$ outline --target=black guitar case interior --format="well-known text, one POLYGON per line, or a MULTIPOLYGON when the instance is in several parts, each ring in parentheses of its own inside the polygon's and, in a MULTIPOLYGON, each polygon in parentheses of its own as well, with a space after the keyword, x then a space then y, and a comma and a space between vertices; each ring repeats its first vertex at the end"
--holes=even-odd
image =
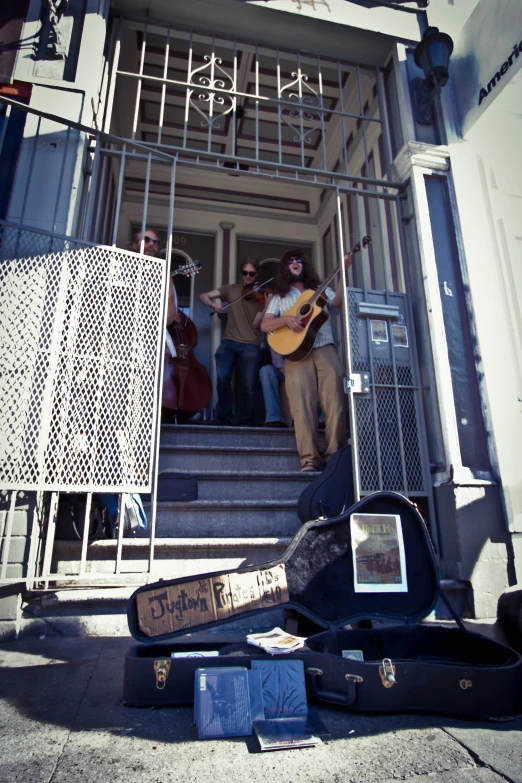
POLYGON ((351 447, 347 446, 339 450, 332 455, 324 471, 313 481, 307 486, 298 499, 297 511, 300 521, 303 523, 320 518, 331 518, 340 515, 345 509, 349 509, 354 503, 353 464, 351 447))
POLYGON ((367 496, 336 518, 310 522, 301 527, 281 559, 227 573, 210 573, 146 585, 135 590, 128 603, 128 622, 133 637, 143 643, 130 649, 125 660, 124 701, 130 705, 185 704, 193 700, 194 672, 197 667, 223 665, 226 658, 231 664, 250 667, 251 660, 266 657, 262 651, 245 643, 231 645, 219 640, 201 642, 185 635, 277 606, 293 608, 326 630, 308 638, 306 647, 288 657, 304 660, 309 698, 341 705, 355 711, 382 713, 402 711, 417 711, 485 718, 513 717, 522 712, 522 657, 511 648, 468 630, 421 622, 433 609, 439 597, 439 577, 434 552, 424 523, 415 507, 400 494, 385 492, 367 496), (408 591, 392 593, 355 593, 349 517, 354 513, 400 515, 405 550, 408 591), (218 656, 207 658, 171 658, 173 651, 194 652, 212 649, 218 656), (343 627, 362 619, 372 619, 374 627, 362 631, 343 627), (343 651, 362 650, 363 661, 343 657, 343 651))

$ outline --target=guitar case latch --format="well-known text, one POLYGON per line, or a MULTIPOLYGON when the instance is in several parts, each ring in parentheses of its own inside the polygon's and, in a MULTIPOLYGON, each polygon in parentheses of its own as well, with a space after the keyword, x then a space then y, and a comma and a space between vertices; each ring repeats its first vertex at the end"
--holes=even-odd
POLYGON ((379 672, 383 686, 386 688, 392 688, 396 683, 395 674, 396 670, 389 658, 384 658, 379 668, 379 672))
POLYGON ((154 669, 156 680, 156 689, 164 689, 166 685, 167 678, 170 670, 171 665, 171 661, 167 659, 160 659, 154 661, 154 669))

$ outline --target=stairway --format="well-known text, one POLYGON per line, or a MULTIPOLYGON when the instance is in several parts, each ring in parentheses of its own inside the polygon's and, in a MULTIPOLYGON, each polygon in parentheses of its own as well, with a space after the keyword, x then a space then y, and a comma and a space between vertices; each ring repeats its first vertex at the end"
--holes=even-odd
POLYGON ((300 526, 296 510, 298 496, 316 474, 301 474, 293 431, 267 428, 215 427, 200 425, 167 425, 162 428, 159 470, 163 472, 172 471, 197 476, 199 492, 197 501, 158 503, 156 530, 158 549, 169 554, 169 578, 266 562, 281 555, 300 526))
MULTIPOLYGON (((196 477, 198 482, 198 499, 191 502, 158 502, 153 578, 170 579, 224 569, 229 570, 278 558, 285 550, 300 525, 296 510, 298 497, 317 473, 301 473, 293 430, 172 424, 162 426, 160 447, 159 472, 164 473, 170 471, 196 477)), ((120 584, 132 581, 136 585, 136 574, 147 572, 148 530, 143 537, 123 537, 120 584)), ((53 570, 65 576, 60 586, 85 586, 90 583, 88 577, 83 583, 67 582, 67 574, 78 573, 81 554, 81 541, 55 541, 53 553, 53 570)), ((100 538, 89 543, 87 554, 89 573, 113 575, 117 541, 100 538)), ((152 504, 144 502, 144 506, 150 526, 152 518, 152 504)))
MULTIPOLYGON (((296 510, 299 494, 319 474, 301 473, 293 430, 262 428, 223 427, 190 424, 162 426, 159 469, 196 476, 198 480, 198 499, 191 502, 158 502, 157 507, 156 534, 153 579, 170 579, 207 572, 232 570, 251 564, 259 564, 281 557, 300 525, 296 510)), ((25 596, 22 629, 24 635, 80 635, 85 634, 124 635, 128 632, 125 612, 127 599, 136 586, 137 573, 146 572, 149 538, 123 538, 120 577, 113 576, 118 541, 101 539, 90 542, 87 555, 89 576, 82 582, 68 580, 67 574, 78 573, 81 554, 81 541, 54 541, 53 570, 63 575, 63 581, 50 583, 48 592, 29 593, 25 596), (108 586, 102 587, 106 574, 108 586)), ((261 615, 258 621, 237 619, 230 628, 239 628, 244 624, 264 630, 282 622, 282 611, 275 609, 261 615)), ((150 504, 144 503, 150 525, 152 510, 150 504)))

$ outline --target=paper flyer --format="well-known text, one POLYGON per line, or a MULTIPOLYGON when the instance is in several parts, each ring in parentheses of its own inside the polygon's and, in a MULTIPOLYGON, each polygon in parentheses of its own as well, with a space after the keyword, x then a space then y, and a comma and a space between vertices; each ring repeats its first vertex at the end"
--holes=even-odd
POLYGON ((380 514, 352 514, 350 520, 354 573, 354 591, 359 593, 370 592, 408 592, 403 535, 400 516, 380 514))

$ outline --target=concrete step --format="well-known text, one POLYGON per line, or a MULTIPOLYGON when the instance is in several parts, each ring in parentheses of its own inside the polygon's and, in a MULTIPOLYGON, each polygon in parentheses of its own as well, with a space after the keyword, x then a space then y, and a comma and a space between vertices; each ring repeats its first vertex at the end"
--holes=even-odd
POLYGON ((161 444, 172 445, 229 446, 227 447, 248 446, 262 448, 295 447, 295 434, 293 429, 285 429, 250 427, 190 425, 161 425, 161 444))
MULTIPOLYGON (((318 474, 303 473, 296 471, 283 474, 271 471, 253 471, 211 470, 189 471, 182 471, 188 477, 192 476, 198 478, 198 500, 292 500, 296 501, 303 490, 318 474)), ((173 472, 179 471, 164 471, 163 475, 173 472)))
POLYGON ((206 445, 162 445, 160 449, 159 470, 199 471, 204 470, 210 471, 225 467, 230 471, 275 471, 280 474, 299 471, 300 465, 299 458, 295 447, 275 448, 267 448, 236 446, 229 447, 206 445))
POLYGON ((296 509, 296 499, 292 500, 201 500, 189 502, 159 503, 157 507, 156 536, 160 538, 229 536, 234 537, 270 537, 293 536, 301 526, 296 509))
MULTIPOLYGON (((259 564, 280 558, 292 540, 290 536, 272 537, 214 537, 208 538, 165 538, 156 540, 151 582, 157 579, 170 579, 206 573, 233 570, 251 564, 259 564)), ((103 579, 114 586, 133 584, 137 586, 146 582, 150 551, 148 538, 124 538, 122 542, 122 553, 119 574, 114 573, 117 554, 117 541, 105 539, 95 540, 89 544, 87 554, 87 570, 80 580, 76 575, 80 573, 81 541, 56 541, 53 552, 52 573, 59 577, 50 583, 57 587, 79 587, 99 584, 103 579)))

